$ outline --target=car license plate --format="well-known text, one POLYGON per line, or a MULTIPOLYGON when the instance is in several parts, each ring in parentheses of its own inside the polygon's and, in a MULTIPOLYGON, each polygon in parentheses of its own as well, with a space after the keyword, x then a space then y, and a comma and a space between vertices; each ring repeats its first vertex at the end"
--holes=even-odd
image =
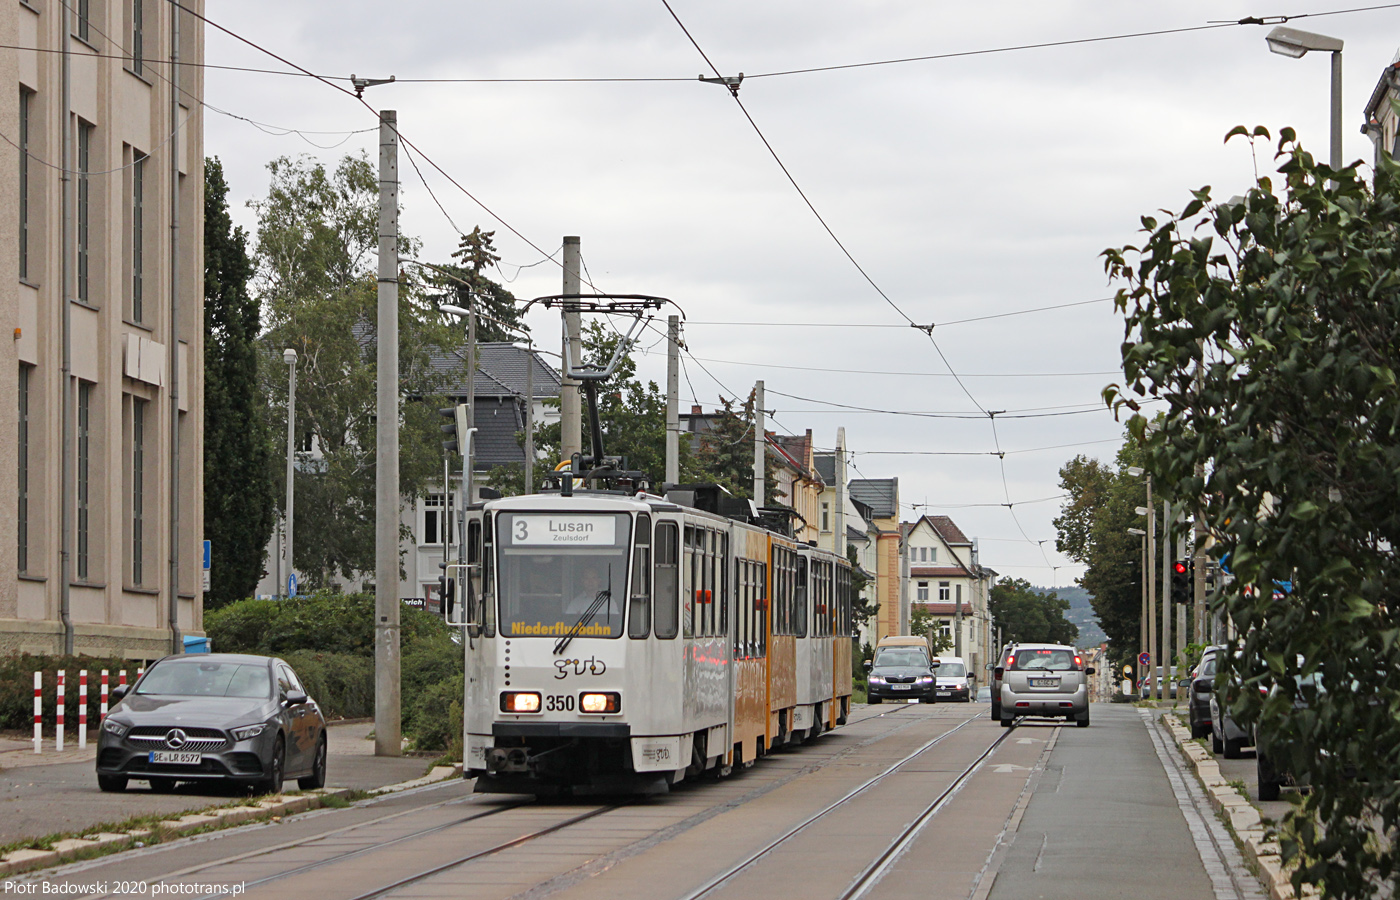
POLYGON ((197 752, 149 751, 149 762, 153 764, 165 764, 198 765, 202 762, 202 754, 197 752))
POLYGON ((1032 687, 1056 687, 1059 683, 1059 679, 1053 678, 1033 678, 1029 680, 1032 687))
POLYGON ((901 691, 906 691, 912 689, 912 685, 906 684, 895 684, 890 686, 892 690, 901 691))
POLYGON ((948 690, 940 690, 936 692, 938 696, 950 696, 952 691, 948 690))

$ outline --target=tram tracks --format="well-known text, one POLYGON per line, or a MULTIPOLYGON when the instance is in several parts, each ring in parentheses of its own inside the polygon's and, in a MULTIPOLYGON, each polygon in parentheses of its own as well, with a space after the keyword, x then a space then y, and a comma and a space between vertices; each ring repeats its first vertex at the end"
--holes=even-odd
MULTIPOLYGON (((493 840, 488 844, 358 893, 347 900, 373 900, 455 869, 559 832, 633 804, 623 802, 592 807, 559 820, 535 826, 507 841, 493 840)), ((532 801, 502 804, 343 851, 243 882, 245 891, 323 869, 399 845, 404 845, 482 819, 525 808, 546 812, 567 812, 571 810, 546 807, 532 801)), ((917 748, 748 857, 720 877, 684 898, 690 900, 710 893, 820 819, 871 788, 930 749, 979 719, 980 715, 964 721, 921 744, 917 748)), ((473 798, 465 797, 397 812, 333 830, 169 873, 160 879, 167 884, 198 876, 207 877, 212 870, 286 851, 296 852, 330 838, 373 827, 409 815, 421 814, 456 804, 471 802, 473 798)), ((934 800, 938 809, 972 773, 966 771, 957 783, 934 800)), ((977 759, 975 767, 995 750, 1010 732, 1004 732, 977 759)), ((917 723, 909 720, 873 740, 883 739, 917 723)), ((813 771, 804 767, 779 780, 780 784, 813 771)), ((887 858, 882 856, 865 875, 871 883, 879 877, 873 868, 887 858)), ((858 749, 854 746, 836 755, 838 759, 858 749)), ((936 814, 935 808, 924 815, 924 821, 936 814)), ((216 900, 212 894, 197 900, 216 900)), ((886 713, 861 718, 880 718, 886 713)), ((902 706, 888 712, 903 712, 902 706)), ((709 818, 702 813, 693 818, 709 818)), ((899 855, 891 852, 890 861, 899 855)))

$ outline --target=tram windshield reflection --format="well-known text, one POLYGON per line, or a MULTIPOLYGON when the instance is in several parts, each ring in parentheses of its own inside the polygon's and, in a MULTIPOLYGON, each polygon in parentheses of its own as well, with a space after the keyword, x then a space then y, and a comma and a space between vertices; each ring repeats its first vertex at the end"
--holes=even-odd
POLYGON ((623 634, 628 569, 627 556, 630 537, 630 517, 625 513, 504 513, 498 517, 498 569, 500 634, 505 637, 560 637, 575 630, 578 637, 617 638, 623 634))

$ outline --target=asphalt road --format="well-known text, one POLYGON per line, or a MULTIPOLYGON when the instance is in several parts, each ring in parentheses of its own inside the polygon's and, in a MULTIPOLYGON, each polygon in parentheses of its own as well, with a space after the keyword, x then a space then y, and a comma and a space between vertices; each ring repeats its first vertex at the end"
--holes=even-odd
MULTIPOLYGON (((62 755, 47 748, 45 754, 34 755, 31 746, 0 751, 0 844, 57 833, 100 830, 94 827, 154 813, 175 814, 224 803, 240 796, 227 788, 186 783, 170 793, 154 793, 144 781, 133 780, 125 793, 102 793, 96 785, 94 740, 84 752, 76 750, 75 737, 71 736, 62 755)), ((430 761, 422 758, 381 758, 373 756, 373 742, 365 739, 373 726, 367 722, 331 726, 329 734, 327 786, 366 789, 409 780, 423 775, 430 761)), ((287 780, 287 788, 295 788, 295 780, 287 780)))
POLYGON ((249 900, 313 894, 320 900, 351 900, 399 884, 392 897, 666 900, 704 895, 707 900, 761 896, 841 897, 884 857, 883 867, 860 896, 875 900, 1023 900, 1096 897, 1254 899, 1262 896, 1241 863, 1215 843, 1224 835, 1175 749, 1157 731, 1155 715, 1127 706, 1095 704, 1090 729, 1027 722, 1007 731, 987 720, 985 704, 856 708, 850 724, 804 747, 777 753, 724 780, 682 785, 667 795, 611 805, 606 801, 538 802, 517 806, 503 798, 470 794, 470 783, 457 780, 402 796, 288 818, 278 825, 237 829, 23 877, 26 882, 112 885, 124 881, 246 886, 249 900), (861 793, 849 793, 902 759, 909 760, 861 793), (786 842, 755 858, 755 853, 779 838, 786 842), (898 840, 900 852, 882 856, 898 840))

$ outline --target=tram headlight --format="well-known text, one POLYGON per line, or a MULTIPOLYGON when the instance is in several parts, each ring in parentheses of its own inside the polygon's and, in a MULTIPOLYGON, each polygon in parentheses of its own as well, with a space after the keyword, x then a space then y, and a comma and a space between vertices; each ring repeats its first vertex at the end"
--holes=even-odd
POLYGON ((511 713, 536 713, 541 711, 541 695, 536 692, 502 692, 500 708, 502 712, 511 713))
POLYGON ((585 713, 604 714, 620 713, 620 694, 615 692, 585 692, 580 695, 580 710, 585 713))

